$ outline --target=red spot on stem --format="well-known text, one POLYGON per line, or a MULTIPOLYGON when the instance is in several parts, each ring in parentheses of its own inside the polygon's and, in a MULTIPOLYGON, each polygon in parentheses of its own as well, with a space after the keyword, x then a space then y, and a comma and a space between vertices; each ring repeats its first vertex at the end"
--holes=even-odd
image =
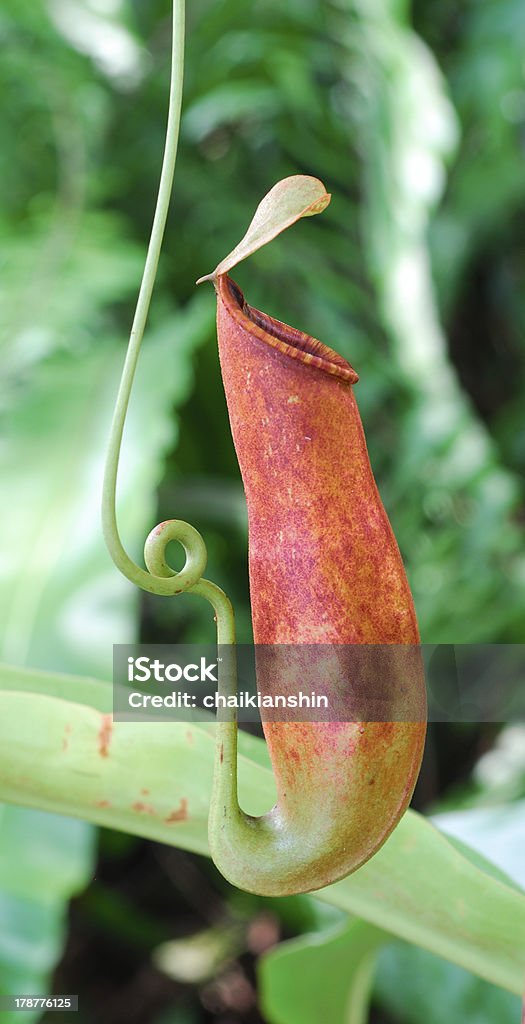
POLYGON ((165 820, 166 824, 178 823, 187 820, 188 816, 188 802, 186 798, 181 798, 179 807, 171 812, 165 820))
POLYGON ((109 747, 111 742, 113 726, 112 714, 104 714, 102 717, 101 724, 98 735, 98 752, 101 757, 109 757, 109 747))
POLYGON ((64 735, 62 743, 62 749, 65 753, 69 746, 69 740, 68 738, 72 731, 72 728, 70 724, 66 724, 64 730, 64 735))
POLYGON ((131 805, 133 810, 138 813, 144 813, 152 815, 156 814, 155 813, 154 808, 149 804, 139 801, 137 801, 131 805))

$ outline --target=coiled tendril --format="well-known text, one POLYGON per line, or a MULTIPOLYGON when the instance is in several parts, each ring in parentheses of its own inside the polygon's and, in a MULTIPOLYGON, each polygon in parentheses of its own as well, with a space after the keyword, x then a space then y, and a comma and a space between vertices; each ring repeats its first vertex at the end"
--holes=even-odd
POLYGON ((194 527, 182 520, 168 520, 158 525, 151 531, 146 540, 144 550, 144 558, 149 574, 164 578, 176 578, 177 592, 190 589, 201 580, 206 567, 207 559, 207 550, 202 537, 194 527), (171 540, 177 541, 183 546, 186 556, 186 561, 182 570, 176 572, 168 565, 165 556, 167 546, 171 540))

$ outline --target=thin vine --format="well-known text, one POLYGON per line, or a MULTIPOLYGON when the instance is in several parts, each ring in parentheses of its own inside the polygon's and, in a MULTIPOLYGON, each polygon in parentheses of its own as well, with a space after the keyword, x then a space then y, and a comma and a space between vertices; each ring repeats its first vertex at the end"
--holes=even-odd
POLYGON ((203 577, 207 560, 206 547, 200 534, 189 524, 179 520, 170 520, 155 527, 147 537, 144 553, 147 571, 130 559, 122 543, 117 524, 116 503, 118 467, 125 421, 158 266, 171 195, 178 146, 183 84, 185 8, 184 0, 173 0, 172 48, 170 90, 166 140, 154 219, 126 357, 120 384, 110 433, 103 485, 102 522, 105 541, 114 563, 126 578, 139 587, 154 594, 168 596, 190 591, 203 597, 211 603, 216 613, 218 642, 231 645, 235 640, 233 611, 230 601, 221 589, 203 577), (168 564, 165 557, 167 545, 172 540, 178 541, 184 548, 186 559, 182 570, 176 573, 168 564))

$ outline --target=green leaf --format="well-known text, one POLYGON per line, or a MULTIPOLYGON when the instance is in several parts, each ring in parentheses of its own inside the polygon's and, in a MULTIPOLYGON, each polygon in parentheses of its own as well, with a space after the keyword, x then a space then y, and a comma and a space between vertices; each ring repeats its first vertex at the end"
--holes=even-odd
MULTIPOLYGON (((158 723, 115 723, 110 735, 107 720, 97 710, 40 693, 0 690, 0 798, 80 817, 207 855, 207 819, 214 758, 214 724, 158 723)), ((521 993, 525 968, 525 895, 471 862, 422 816, 409 811, 381 850, 355 873, 314 895, 408 942, 415 943, 516 994, 521 993)), ((271 806, 275 797, 272 773, 261 761, 265 759, 263 742, 241 733, 239 763, 241 805, 251 814, 261 814, 271 806)), ((31 673, 35 691, 44 689, 38 673, 31 673)), ((77 682, 72 676, 68 682, 73 690, 77 682)), ((7 669, 6 684, 13 679, 7 669)), ((63 693, 64 681, 56 680, 63 693)), ((43 681, 50 689, 50 676, 43 681)))
POLYGON ((225 274, 240 262, 269 242, 302 217, 308 217, 320 213, 327 207, 331 198, 321 181, 313 177, 302 175, 294 175, 277 182, 259 204, 246 233, 240 242, 218 265, 212 273, 198 279, 197 284, 207 280, 215 280, 217 276, 225 274))
POLYGON ((506 873, 521 889, 525 890, 525 799, 517 802, 502 806, 480 807, 451 812, 444 812, 434 816, 433 821, 441 831, 476 850, 506 873))
POLYGON ((466 1021, 470 1024, 516 1024, 520 1018, 520 998, 477 977, 459 967, 439 958, 425 950, 395 942, 379 952, 374 989, 374 998, 392 1014, 393 1018, 407 1024, 447 1024, 458 1021, 466 1021))
POLYGON ((263 1011, 271 1024, 316 1024, 325 1018, 332 1024, 366 1024, 377 950, 388 938, 384 932, 361 920, 355 919, 330 932, 313 933, 280 945, 262 958, 259 967, 259 978, 263 1011))
MULTIPOLYGON (((113 641, 131 642, 135 635, 136 593, 113 569, 101 536, 99 505, 104 451, 123 354, 120 345, 107 336, 83 353, 53 353, 39 363, 37 372, 19 388, 8 416, 8 445, 2 451, 2 476, 4 485, 2 587, 0 595, 0 640, 3 652, 19 665, 28 660, 44 668, 110 674, 113 641)), ((8 805, 0 810, 0 917, 8 953, 0 946, 0 973, 5 991, 45 992, 63 941, 67 900, 90 879, 94 848, 93 829, 84 822, 41 813, 51 808, 42 805, 40 813, 8 805)), ((162 469, 162 453, 173 437, 172 402, 184 398, 191 384, 190 356, 194 346, 208 336, 214 319, 207 303, 193 302, 183 316, 166 315, 161 327, 151 331, 131 409, 125 464, 121 485, 122 525, 139 546, 153 520, 155 491, 162 469)), ((85 679, 75 699, 111 708, 111 691, 107 685, 85 679)), ((10 685, 24 687, 24 671, 14 666, 9 675, 10 685)), ((43 771, 33 742, 32 774, 43 771)), ((42 674, 41 685, 55 677, 42 674)), ((62 677, 63 697, 67 692, 66 677, 62 677)))
POLYGON ((34 811, 29 814, 25 809, 14 806, 5 809, 1 825, 2 844, 0 850, 0 889, 25 898, 28 894, 37 895, 39 903, 52 905, 65 901, 83 888, 91 873, 94 850, 94 831, 85 821, 65 819, 61 816, 34 811))
POLYGON ((262 1005, 267 1018, 273 1024, 316 1024, 323 1016, 323 1008, 333 1024, 367 1024, 372 990, 375 1000, 404 1024, 447 1024, 451 1021, 468 1020, 470 1024, 513 1024, 518 1018, 521 1003, 518 997, 419 947, 400 942, 392 943, 390 935, 359 919, 352 919, 332 930, 312 933, 278 946, 263 957, 258 970, 262 1005))
MULTIPOLYGON (((0 960, 2 967, 0 990, 2 994, 29 992, 41 994, 45 992, 48 982, 46 975, 51 971, 61 951, 63 940, 64 901, 40 900, 2 892, 0 896, 0 960), (36 982, 37 987, 25 989, 24 985, 31 985, 36 982)), ((12 1020, 10 1016, 6 1014, 2 1019, 12 1020)))

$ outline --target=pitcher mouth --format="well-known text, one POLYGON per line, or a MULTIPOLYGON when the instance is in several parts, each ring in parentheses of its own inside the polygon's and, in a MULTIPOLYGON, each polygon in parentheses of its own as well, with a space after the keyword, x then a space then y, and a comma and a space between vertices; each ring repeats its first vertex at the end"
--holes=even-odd
POLYGON ((246 330, 257 338, 291 358, 315 367, 349 384, 355 384, 359 378, 352 366, 340 355, 317 339, 277 320, 251 306, 245 301, 243 293, 236 283, 225 274, 218 277, 216 285, 218 294, 234 319, 246 330))

